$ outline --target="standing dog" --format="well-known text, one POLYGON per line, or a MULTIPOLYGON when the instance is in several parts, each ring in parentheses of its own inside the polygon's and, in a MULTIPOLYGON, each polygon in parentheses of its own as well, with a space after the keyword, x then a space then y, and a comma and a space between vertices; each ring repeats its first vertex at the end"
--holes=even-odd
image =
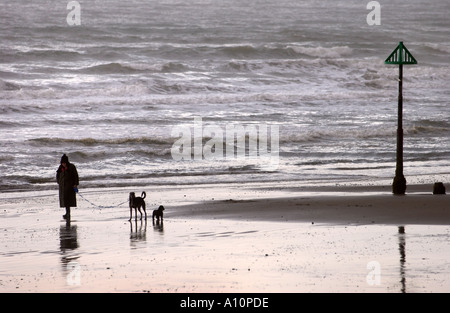
POLYGON ((146 207, 144 199, 145 199, 146 195, 145 191, 143 191, 141 195, 141 197, 136 197, 134 192, 130 192, 129 197, 130 217, 129 221, 131 221, 132 215, 132 210, 134 207, 135 211, 135 219, 137 219, 137 210, 139 210, 141 217, 140 219, 142 220, 142 216, 141 207, 143 208, 145 215, 145 219, 147 219, 147 216, 145 207, 146 207))
POLYGON ((158 223, 159 223, 159 219, 161 218, 161 222, 163 222, 163 212, 165 209, 161 204, 158 209, 153 211, 152 217, 153 223, 156 216, 157 222, 158 223))

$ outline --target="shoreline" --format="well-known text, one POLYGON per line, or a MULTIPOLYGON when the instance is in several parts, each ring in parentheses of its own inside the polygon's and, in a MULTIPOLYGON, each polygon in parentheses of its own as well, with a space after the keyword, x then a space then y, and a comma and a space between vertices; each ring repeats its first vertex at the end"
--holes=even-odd
MULTIPOLYGON (((161 205, 166 207, 165 216, 173 218, 230 219, 252 221, 286 221, 295 222, 341 224, 399 224, 450 225, 450 197, 446 195, 432 195, 432 186, 425 184, 409 185, 405 195, 398 196, 391 193, 391 186, 384 185, 370 186, 359 185, 353 186, 295 186, 291 184, 255 183, 242 186, 235 184, 129 187, 80 189, 80 194, 77 194, 78 207, 74 209, 75 213, 80 210, 118 210, 128 217, 128 192, 135 191, 139 196, 142 191, 146 191, 147 214, 151 217, 151 211, 161 205)), ((15 204, 22 204, 17 207, 38 205, 49 210, 58 210, 57 199, 57 190, 52 191, 14 192, 0 194, 0 209, 15 204)), ((6 214, 7 209, 0 213, 6 214)))
POLYGON ((362 225, 367 224, 402 225, 408 224, 419 225, 450 225, 450 198, 445 195, 421 195, 423 194, 399 196, 381 195, 313 195, 309 197, 296 197, 249 200, 234 200, 212 201, 199 204, 182 206, 177 208, 176 218, 192 218, 236 219, 250 221, 276 221, 337 224, 362 225))

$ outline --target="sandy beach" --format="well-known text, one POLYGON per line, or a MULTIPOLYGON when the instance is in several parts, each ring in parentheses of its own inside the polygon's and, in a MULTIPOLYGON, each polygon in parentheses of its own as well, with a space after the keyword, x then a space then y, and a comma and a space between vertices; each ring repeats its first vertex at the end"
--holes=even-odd
POLYGON ((63 210, 58 208, 57 193, 46 191, 31 193, 3 193, 0 198, 1 247, 0 262, 0 291, 6 292, 271 292, 448 292, 450 288, 450 253, 448 247, 450 232, 450 197, 432 195, 430 186, 409 186, 407 196, 392 196, 389 187, 335 187, 311 188, 264 184, 240 186, 231 185, 204 185, 184 187, 160 187, 80 190, 77 209, 73 209, 71 222, 62 220, 63 210), (129 212, 126 201, 129 191, 147 191, 147 220, 133 220, 128 223, 129 212), (151 211, 162 204, 166 207, 164 223, 152 223, 151 211))

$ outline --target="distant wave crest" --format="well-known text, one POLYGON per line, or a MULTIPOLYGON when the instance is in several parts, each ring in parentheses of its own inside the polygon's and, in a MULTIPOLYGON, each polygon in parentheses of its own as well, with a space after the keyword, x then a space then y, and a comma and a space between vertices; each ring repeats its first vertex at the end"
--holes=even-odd
POLYGON ((53 137, 43 137, 39 138, 30 139, 29 141, 33 143, 47 145, 72 144, 87 146, 106 145, 134 145, 132 144, 141 145, 141 144, 148 145, 159 145, 172 144, 174 139, 166 138, 151 137, 127 138, 105 139, 85 138, 78 139, 53 137))
POLYGON ((133 63, 135 64, 127 63, 118 63, 114 62, 112 63, 108 63, 97 65, 90 66, 79 70, 84 73, 91 74, 130 74, 148 72, 160 72, 164 73, 173 72, 181 72, 185 71, 189 69, 189 67, 181 63, 175 62, 169 62, 161 64, 141 63, 133 63))

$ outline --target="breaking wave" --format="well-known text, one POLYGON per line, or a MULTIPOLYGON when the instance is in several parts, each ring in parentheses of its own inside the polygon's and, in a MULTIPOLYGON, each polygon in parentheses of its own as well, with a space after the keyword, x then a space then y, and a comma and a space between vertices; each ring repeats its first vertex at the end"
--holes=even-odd
POLYGON ((50 145, 57 145, 68 144, 86 146, 109 145, 164 145, 173 143, 173 139, 167 138, 168 139, 160 138, 152 138, 148 137, 130 138, 106 139, 83 138, 79 139, 51 138, 50 137, 45 137, 41 138, 36 138, 28 140, 30 142, 35 144, 50 145))

